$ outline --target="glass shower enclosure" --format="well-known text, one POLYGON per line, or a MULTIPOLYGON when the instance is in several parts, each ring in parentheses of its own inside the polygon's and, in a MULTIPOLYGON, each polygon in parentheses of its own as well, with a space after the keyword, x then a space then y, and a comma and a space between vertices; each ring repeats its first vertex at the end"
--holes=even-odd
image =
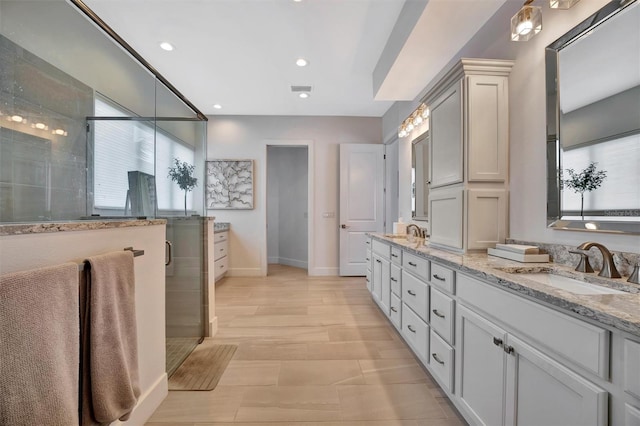
POLYGON ((206 156, 206 117, 80 2, 60 0, 0 1, 0 222, 11 223, 88 220, 130 219, 138 217, 167 219, 167 239, 172 245, 172 262, 166 266, 166 293, 158 296, 166 299, 167 358, 174 352, 171 339, 190 342, 177 352, 186 353, 205 335, 206 298, 203 232, 204 194, 204 168, 206 156), (169 176, 169 170, 176 162, 192 164, 199 184, 186 194, 169 176))

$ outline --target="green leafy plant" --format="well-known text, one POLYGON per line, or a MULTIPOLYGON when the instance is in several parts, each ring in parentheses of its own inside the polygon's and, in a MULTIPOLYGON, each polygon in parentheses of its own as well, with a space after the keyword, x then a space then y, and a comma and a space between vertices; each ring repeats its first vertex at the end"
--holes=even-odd
POLYGON ((580 193, 581 197, 581 215, 584 220, 584 193, 592 191, 600 187, 607 175, 607 172, 603 170, 599 171, 596 168, 596 162, 591 162, 585 169, 578 173, 577 174, 573 168, 566 169, 569 177, 562 180, 563 184, 577 193, 580 193))
POLYGON ((180 162, 178 158, 174 158, 174 166, 170 167, 168 177, 170 177, 172 181, 176 182, 181 189, 185 192, 184 204, 185 216, 187 215, 187 194, 197 186, 197 178, 193 177, 195 167, 187 162, 180 162))

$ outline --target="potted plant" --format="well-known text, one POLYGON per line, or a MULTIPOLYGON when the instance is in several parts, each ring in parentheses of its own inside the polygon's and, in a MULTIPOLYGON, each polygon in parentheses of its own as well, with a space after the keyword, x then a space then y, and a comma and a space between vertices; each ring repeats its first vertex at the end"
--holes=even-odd
POLYGON ((606 176, 607 171, 596 171, 596 162, 591 162, 586 168, 579 173, 577 173, 571 168, 567 169, 567 173, 569 174, 569 178, 561 180, 564 184, 575 192, 581 194, 581 209, 580 214, 584 221, 584 215, 583 211, 584 205, 584 193, 592 191, 600 187, 606 176))
POLYGON ((180 162, 178 158, 174 158, 174 166, 170 167, 168 177, 170 177, 172 181, 176 182, 181 189, 185 192, 184 204, 185 216, 187 216, 187 193, 197 186, 197 178, 193 177, 195 167, 187 162, 180 162))

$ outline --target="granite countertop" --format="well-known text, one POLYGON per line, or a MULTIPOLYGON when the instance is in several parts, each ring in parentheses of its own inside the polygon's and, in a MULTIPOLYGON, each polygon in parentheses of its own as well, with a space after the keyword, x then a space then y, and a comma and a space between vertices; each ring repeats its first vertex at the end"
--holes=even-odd
POLYGON ((227 231, 230 229, 230 223, 226 222, 214 222, 214 233, 222 232, 227 231))
POLYGON ((436 248, 430 247, 428 242, 421 239, 411 242, 404 238, 393 238, 378 234, 368 234, 373 238, 386 242, 412 253, 437 262, 473 277, 518 294, 573 313, 616 329, 624 331, 640 337, 640 286, 626 282, 627 278, 615 279, 602 278, 593 273, 589 274, 576 272, 570 267, 554 263, 523 263, 490 256, 484 253, 459 254, 436 248), (549 272, 625 291, 629 294, 610 294, 588 295, 576 294, 539 283, 528 278, 526 272, 549 272))
POLYGON ((166 225, 166 219, 98 219, 92 220, 80 220, 74 221, 52 222, 26 223, 4 224, 0 224, 0 236, 63 232, 68 231, 80 231, 106 229, 158 225, 166 225))

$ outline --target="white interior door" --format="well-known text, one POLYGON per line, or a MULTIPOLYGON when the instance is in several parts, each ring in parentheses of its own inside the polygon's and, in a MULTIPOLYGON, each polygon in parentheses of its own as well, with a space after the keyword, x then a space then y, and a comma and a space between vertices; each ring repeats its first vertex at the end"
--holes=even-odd
POLYGON ((357 144, 340 144, 340 236, 339 271, 341 276, 364 276, 366 272, 366 246, 365 241, 367 232, 383 232, 384 222, 383 218, 384 212, 383 192, 384 184, 384 170, 383 145, 357 144))

